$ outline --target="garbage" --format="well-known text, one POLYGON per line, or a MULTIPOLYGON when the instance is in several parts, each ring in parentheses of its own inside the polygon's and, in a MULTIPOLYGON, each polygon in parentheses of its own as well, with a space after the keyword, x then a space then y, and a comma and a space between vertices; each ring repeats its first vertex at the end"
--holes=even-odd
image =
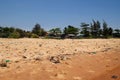
POLYGON ((96 52, 91 52, 92 54, 96 54, 96 52))
POLYGON ((8 62, 10 62, 10 60, 6 60, 6 64, 8 62))

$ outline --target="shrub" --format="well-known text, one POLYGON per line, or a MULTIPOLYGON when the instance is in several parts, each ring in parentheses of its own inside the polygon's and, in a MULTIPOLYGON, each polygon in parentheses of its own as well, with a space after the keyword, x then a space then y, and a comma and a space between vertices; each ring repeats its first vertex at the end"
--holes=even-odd
POLYGON ((20 38, 20 33, 18 32, 14 32, 10 34, 9 37, 10 38, 20 38))
POLYGON ((40 37, 36 34, 31 34, 31 38, 38 38, 40 37))

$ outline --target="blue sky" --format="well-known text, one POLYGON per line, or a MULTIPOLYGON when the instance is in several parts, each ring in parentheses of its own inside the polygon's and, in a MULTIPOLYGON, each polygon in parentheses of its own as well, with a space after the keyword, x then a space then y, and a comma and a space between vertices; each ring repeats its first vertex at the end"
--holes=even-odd
POLYGON ((83 22, 89 23, 92 22, 92 19, 98 20, 102 22, 103 22, 104 19, 108 24, 111 27, 116 28, 120 28, 120 0, 0 0, 0 25, 3 26, 11 26, 21 28, 27 30, 31 30, 34 26, 37 22, 38 23, 46 30, 48 30, 55 27, 60 27, 62 30, 65 26, 72 25, 76 27, 80 27, 80 23, 83 22))

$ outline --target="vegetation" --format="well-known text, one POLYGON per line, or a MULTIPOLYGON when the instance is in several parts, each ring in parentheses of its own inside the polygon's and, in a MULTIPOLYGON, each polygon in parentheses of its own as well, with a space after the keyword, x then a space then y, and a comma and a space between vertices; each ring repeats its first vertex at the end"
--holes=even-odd
POLYGON ((12 33, 9 33, 11 34, 7 37, 12 38, 20 38, 20 33, 16 31, 12 33))
POLYGON ((36 34, 32 33, 30 37, 31 38, 38 38, 40 37, 36 34))
POLYGON ((97 38, 101 36, 102 34, 101 25, 99 21, 94 21, 93 19, 93 23, 91 25, 91 34, 93 38, 97 38))
POLYGON ((50 30, 49 31, 49 36, 58 37, 61 35, 62 31, 61 32, 60 28, 54 28, 50 30))
POLYGON ((26 31, 18 28, 10 27, 0 27, 0 38, 25 38, 23 37, 32 38, 37 38, 41 37, 50 38, 72 38, 70 37, 79 38, 113 38, 111 37, 116 38, 120 38, 120 29, 113 29, 113 28, 108 26, 108 25, 104 20, 103 23, 99 23, 101 22, 97 20, 98 21, 92 20, 92 23, 89 24, 84 22, 80 24, 80 27, 78 28, 74 26, 69 25, 62 30, 61 29, 57 27, 49 30, 48 32, 43 29, 40 25, 41 24, 35 24, 35 25, 31 31, 26 31))
POLYGON ((69 26, 64 28, 64 33, 65 35, 70 34, 78 35, 77 34, 79 33, 79 29, 73 26, 69 25, 67 25, 69 26))
POLYGON ((32 30, 32 34, 33 33, 39 36, 45 36, 46 33, 43 28, 41 28, 40 24, 36 24, 32 30))
POLYGON ((81 27, 82 29, 81 34, 84 34, 83 37, 89 37, 90 35, 89 29, 91 28, 87 27, 90 25, 86 23, 81 23, 81 27))
POLYGON ((17 28, 9 27, 0 27, 0 37, 3 38, 21 38, 25 37, 25 31, 21 29, 17 28))

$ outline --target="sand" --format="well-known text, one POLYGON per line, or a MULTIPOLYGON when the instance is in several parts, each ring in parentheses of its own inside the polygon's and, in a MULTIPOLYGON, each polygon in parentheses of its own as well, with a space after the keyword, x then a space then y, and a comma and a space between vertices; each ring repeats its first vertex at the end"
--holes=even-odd
POLYGON ((4 60, 8 60, 7 65, 6 67, 0 67, 0 80, 120 80, 120 39, 66 39, 62 40, 48 39, 32 39, 24 38, 22 39, 0 39, 0 61, 4 60))

